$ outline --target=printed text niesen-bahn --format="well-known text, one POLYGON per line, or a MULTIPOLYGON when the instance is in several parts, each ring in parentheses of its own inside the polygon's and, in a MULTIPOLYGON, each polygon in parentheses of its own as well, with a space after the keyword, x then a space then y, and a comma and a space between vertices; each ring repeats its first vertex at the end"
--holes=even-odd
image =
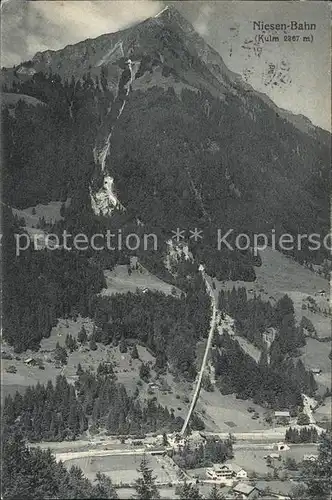
POLYGON ((316 30, 316 23, 309 23, 305 21, 291 21, 288 23, 266 23, 263 21, 252 21, 253 29, 257 31, 284 31, 288 30, 301 31, 307 31, 316 30))

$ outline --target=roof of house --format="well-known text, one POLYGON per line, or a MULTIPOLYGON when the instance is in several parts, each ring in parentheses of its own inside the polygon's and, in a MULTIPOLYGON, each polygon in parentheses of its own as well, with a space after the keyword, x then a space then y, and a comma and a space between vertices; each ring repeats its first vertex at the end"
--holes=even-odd
POLYGON ((213 469, 216 470, 222 470, 226 469, 233 472, 237 473, 244 469, 240 466, 236 464, 230 463, 228 464, 213 464, 213 469))
POLYGON ((213 464, 213 470, 218 471, 216 470, 221 470, 226 468, 228 469, 225 464, 213 464))
POLYGON ((255 486, 249 484, 243 483, 238 483, 237 485, 233 487, 233 491, 237 493, 242 493, 246 495, 248 495, 253 491, 257 489, 255 486))
POLYGON ((303 456, 303 460, 316 460, 318 459, 318 455, 316 454, 306 454, 303 456))
POLYGON ((290 481, 272 480, 267 481, 265 480, 258 480, 256 483, 256 488, 261 492, 268 488, 270 489, 270 495, 275 497, 277 495, 289 496, 294 485, 295 484, 290 481))
POLYGON ((290 417, 290 412, 288 411, 275 411, 274 414, 277 417, 290 417))
POLYGON ((25 363, 29 363, 33 361, 34 361, 34 359, 30 357, 30 358, 25 359, 24 363, 25 361, 25 363))
POLYGON ((245 469, 242 469, 244 468, 238 465, 233 463, 234 464, 226 464, 229 469, 235 473, 237 473, 245 469))

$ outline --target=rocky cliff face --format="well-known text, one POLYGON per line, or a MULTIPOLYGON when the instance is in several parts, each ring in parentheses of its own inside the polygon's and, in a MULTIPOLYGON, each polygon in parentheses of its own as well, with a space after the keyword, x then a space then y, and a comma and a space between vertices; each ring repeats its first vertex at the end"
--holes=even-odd
POLYGON ((98 131, 95 146, 93 152, 93 156, 95 164, 95 170, 90 187, 90 194, 93 211, 97 215, 111 215, 114 209, 119 209, 124 210, 124 207, 118 199, 114 190, 114 178, 107 173, 112 169, 110 165, 106 170, 106 163, 110 148, 110 142, 113 130, 124 109, 131 87, 135 74, 135 66, 129 58, 124 64, 124 68, 120 76, 116 95, 114 100, 110 102, 106 116, 98 131))

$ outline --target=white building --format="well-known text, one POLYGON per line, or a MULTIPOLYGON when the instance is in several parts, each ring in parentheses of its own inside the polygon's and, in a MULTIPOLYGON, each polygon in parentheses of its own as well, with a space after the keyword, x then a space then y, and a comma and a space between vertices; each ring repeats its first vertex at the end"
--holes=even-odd
POLYGON ((206 471, 207 478, 219 481, 226 479, 247 479, 247 472, 240 466, 236 464, 214 464, 212 468, 208 468, 206 471))

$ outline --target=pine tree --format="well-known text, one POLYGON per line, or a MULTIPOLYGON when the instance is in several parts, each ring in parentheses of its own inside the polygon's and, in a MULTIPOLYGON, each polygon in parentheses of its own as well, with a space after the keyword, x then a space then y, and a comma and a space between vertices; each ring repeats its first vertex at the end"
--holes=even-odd
POLYGON ((68 421, 68 426, 74 438, 78 435, 79 435, 79 427, 80 429, 79 422, 79 418, 77 408, 75 403, 71 404, 69 416, 68 421))
POLYGON ((262 368, 268 368, 269 364, 268 361, 268 352, 266 346, 265 344, 261 353, 259 360, 259 366, 262 368))
POLYGON ((139 500, 154 500, 160 499, 160 495, 155 483, 156 477, 152 475, 152 470, 148 466, 147 460, 144 455, 140 465, 138 472, 142 476, 135 481, 135 488, 137 493, 131 498, 139 500))
POLYGON ((140 378, 146 382, 148 382, 148 381, 150 377, 150 368, 148 364, 146 363, 142 363, 142 364, 140 367, 139 374, 140 378))
POLYGON ((62 364, 66 364, 67 362, 67 354, 66 349, 60 346, 58 342, 56 345, 56 347, 54 357, 56 361, 58 361, 62 364))
POLYGON ((128 350, 126 341, 124 337, 122 337, 120 341, 119 347, 120 353, 126 353, 128 350))
POLYGON ((95 339, 92 337, 89 342, 89 348, 93 351, 97 350, 97 345, 95 339))
POLYGON ((303 480, 306 484, 308 488, 307 492, 307 496, 310 500, 314 499, 321 500, 331 500, 332 482, 332 441, 330 432, 327 432, 321 436, 320 444, 318 450, 318 460, 305 465, 303 480))
POLYGON ((163 433, 163 446, 167 447, 169 444, 168 440, 167 435, 166 433, 163 433))
POLYGON ((215 483, 210 491, 209 496, 209 500, 221 500, 225 497, 218 491, 218 488, 216 484, 215 483))
POLYGON ((87 339, 87 334, 84 325, 83 325, 79 333, 77 338, 78 342, 82 344, 82 345, 86 343, 87 339))
POLYGON ((278 301, 275 306, 274 317, 274 325, 278 327, 279 326, 280 326, 284 317, 290 315, 294 315, 294 306, 293 302, 290 297, 286 294, 280 299, 278 301))
POLYGON ((136 345, 134 345, 131 351, 131 355, 132 359, 139 359, 139 355, 138 350, 136 345))
POLYGON ((195 485, 188 484, 185 480, 184 483, 176 488, 176 494, 180 499, 181 500, 203 500, 203 496, 199 493, 199 488, 195 485))
POLYGON ((113 500, 118 499, 118 496, 112 482, 110 478, 104 474, 97 472, 95 480, 96 484, 93 489, 93 498, 98 499, 109 499, 113 500))
POLYGON ((80 363, 78 363, 76 374, 77 375, 79 376, 83 374, 84 372, 80 363))
POLYGON ((310 419, 308 415, 306 413, 302 412, 298 415, 297 422, 297 424, 300 425, 309 425, 310 423, 310 419))
POLYGON ((77 349, 77 342, 75 338, 70 334, 69 333, 66 337, 65 342, 66 347, 68 348, 71 353, 77 349))

